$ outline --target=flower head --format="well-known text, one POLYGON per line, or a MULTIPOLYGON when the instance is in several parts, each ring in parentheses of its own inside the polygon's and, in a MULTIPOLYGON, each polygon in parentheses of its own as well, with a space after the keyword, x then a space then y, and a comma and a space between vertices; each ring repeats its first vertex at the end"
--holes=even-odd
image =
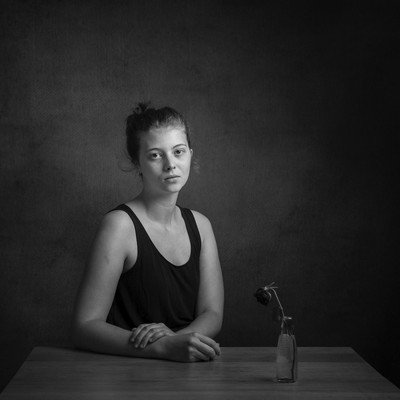
POLYGON ((260 303, 266 306, 268 305, 272 297, 271 293, 267 290, 264 288, 258 288, 254 295, 259 303, 260 303))
POLYGON ((272 282, 272 283, 263 287, 257 289, 254 295, 256 297, 257 301, 266 306, 271 302, 272 296, 271 292, 274 294, 277 301, 279 305, 279 309, 277 315, 274 316, 274 319, 285 321, 285 317, 284 313, 283 308, 280 302, 277 294, 275 290, 279 287, 274 286, 274 282, 272 282))

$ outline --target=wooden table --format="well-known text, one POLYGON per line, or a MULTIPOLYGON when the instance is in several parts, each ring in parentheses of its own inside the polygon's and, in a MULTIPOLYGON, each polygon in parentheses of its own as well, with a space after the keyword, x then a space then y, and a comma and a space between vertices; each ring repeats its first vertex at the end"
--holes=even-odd
POLYGON ((275 348, 263 347, 238 347, 222 348, 222 354, 217 360, 210 362, 184 363, 103 355, 79 351, 67 348, 35 347, 16 375, 0 396, 0 400, 24 399, 77 399, 190 399, 325 399, 400 399, 400 390, 377 372, 350 348, 344 347, 307 347, 299 348, 299 380, 295 384, 276 383, 275 378, 275 348))

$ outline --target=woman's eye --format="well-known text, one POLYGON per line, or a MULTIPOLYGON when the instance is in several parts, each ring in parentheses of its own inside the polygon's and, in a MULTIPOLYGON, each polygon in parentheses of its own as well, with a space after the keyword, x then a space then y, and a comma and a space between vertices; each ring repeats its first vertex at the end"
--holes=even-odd
POLYGON ((161 157, 161 154, 159 153, 151 153, 150 156, 151 159, 157 159, 161 157))
POLYGON ((185 150, 183 149, 176 149, 175 152, 175 154, 179 156, 185 153, 185 150))

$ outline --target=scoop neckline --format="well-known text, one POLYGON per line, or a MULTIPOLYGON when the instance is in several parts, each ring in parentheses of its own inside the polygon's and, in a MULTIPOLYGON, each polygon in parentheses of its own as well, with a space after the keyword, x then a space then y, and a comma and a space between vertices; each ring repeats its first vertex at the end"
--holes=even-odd
MULTIPOLYGON (((189 233, 188 226, 186 218, 182 209, 179 205, 175 205, 179 208, 180 212, 185 224, 186 232, 188 236, 190 244, 190 254, 188 260, 184 263, 180 265, 177 265, 168 260, 160 251, 156 246, 142 223, 139 218, 136 214, 132 209, 131 207, 126 204, 123 204, 131 210, 133 214, 136 218, 139 223, 141 228, 144 232, 149 240, 151 244, 161 258, 167 263, 171 266, 175 268, 180 268, 184 267, 189 264, 190 260, 192 259, 193 251, 193 246, 191 238, 189 233)), ((140 251, 138 246, 138 253, 140 251)))

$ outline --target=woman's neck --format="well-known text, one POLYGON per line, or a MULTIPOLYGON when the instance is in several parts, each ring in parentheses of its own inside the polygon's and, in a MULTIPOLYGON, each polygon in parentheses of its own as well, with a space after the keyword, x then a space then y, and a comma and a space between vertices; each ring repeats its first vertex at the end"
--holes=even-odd
POLYGON ((147 195, 145 191, 142 191, 135 200, 140 204, 147 219, 152 222, 163 226, 167 228, 172 226, 173 223, 176 216, 176 205, 178 194, 174 193, 162 196, 147 195))

